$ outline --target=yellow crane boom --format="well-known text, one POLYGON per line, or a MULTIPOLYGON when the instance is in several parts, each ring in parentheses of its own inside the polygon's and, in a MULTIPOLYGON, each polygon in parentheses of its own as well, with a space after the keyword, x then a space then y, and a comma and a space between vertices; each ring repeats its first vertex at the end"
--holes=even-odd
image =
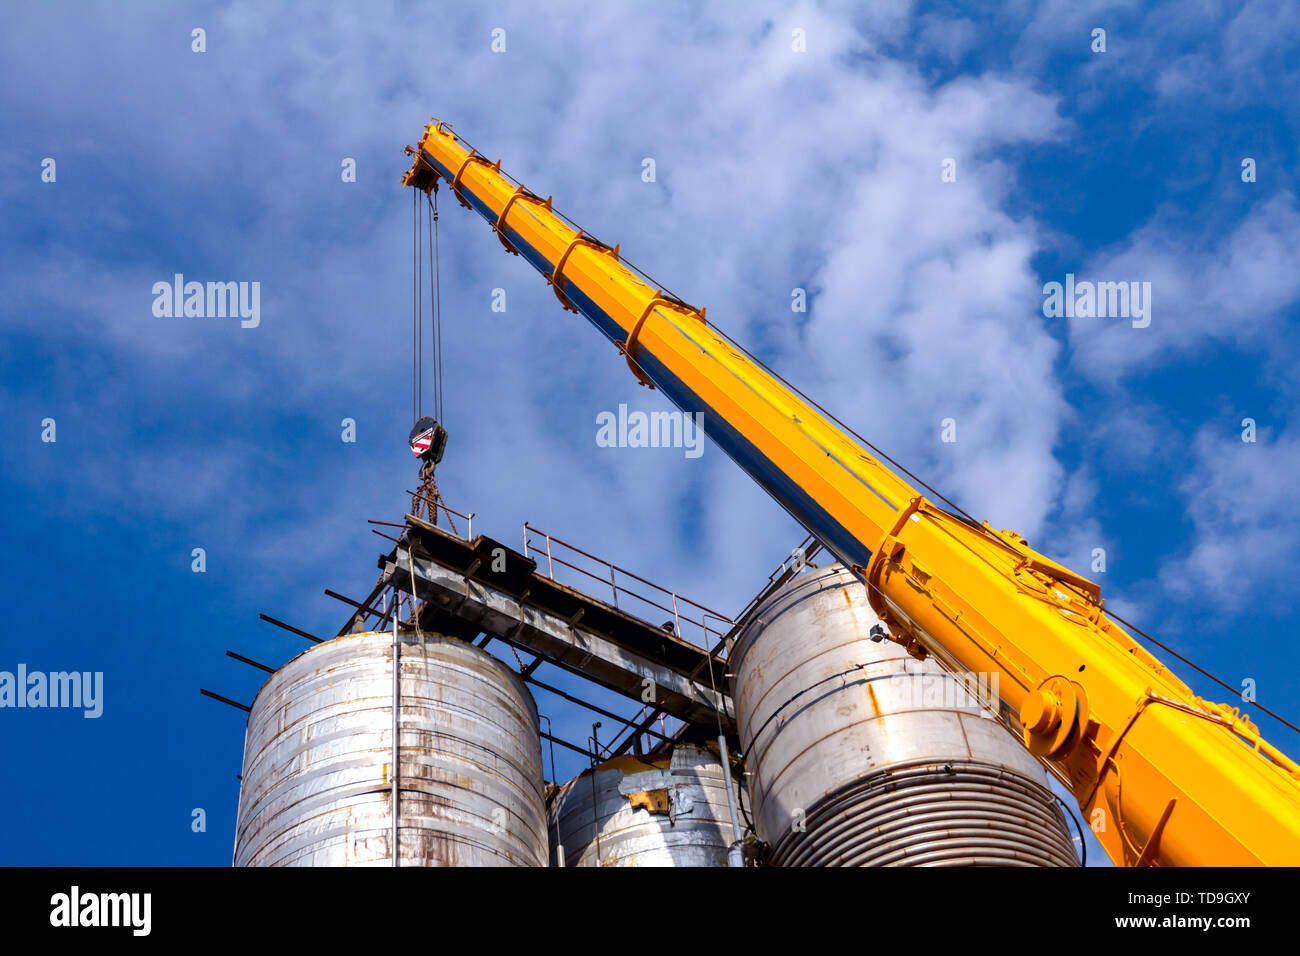
POLYGON ((617 346, 634 375, 688 413, 702 413, 706 434, 866 584, 873 606, 896 640, 918 656, 932 654, 955 670, 996 677, 1004 718, 1023 734, 1026 745, 1073 794, 1100 842, 1117 865, 1300 865, 1300 767, 1262 738, 1253 723, 1234 708, 1203 700, 1106 615, 1098 586, 1031 549, 1021 536, 953 514, 926 499, 797 392, 708 324, 704 312, 655 287, 621 260, 619 247, 603 244, 554 213, 551 202, 517 185, 440 121, 427 125, 403 184, 429 192, 442 178, 462 204, 484 216, 509 252, 522 256, 547 279, 564 308, 584 315, 617 346))

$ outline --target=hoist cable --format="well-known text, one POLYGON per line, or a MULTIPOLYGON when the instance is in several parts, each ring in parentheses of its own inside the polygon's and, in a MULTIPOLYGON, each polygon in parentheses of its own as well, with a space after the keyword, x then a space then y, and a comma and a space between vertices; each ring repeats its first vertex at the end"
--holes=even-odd
POLYGON ((419 321, 418 296, 416 289, 419 272, 419 263, 416 239, 418 235, 418 197, 413 193, 412 221, 413 227, 413 240, 412 245, 413 255, 412 294, 413 315, 412 332, 412 423, 418 418, 418 373, 417 369, 418 353, 416 346, 417 328, 419 321))
POLYGON ((435 328, 436 366, 439 416, 441 420, 445 414, 443 394, 444 385, 443 368, 443 355, 440 292, 440 248, 438 228, 439 218, 436 189, 432 201, 432 216, 434 232, 434 253, 435 273, 434 277, 435 313, 435 328))
POLYGON ((441 422, 443 417, 442 405, 441 362, 439 335, 439 320, 435 290, 436 284, 435 274, 434 223, 433 208, 426 195, 426 231, 428 235, 428 256, 430 299, 430 330, 432 385, 432 397, 434 417, 441 422))
MULTIPOLYGON (((423 274, 419 273, 417 280, 416 326, 415 333, 416 378, 415 387, 417 398, 417 417, 423 413, 423 313, 424 291, 423 274)), ((423 251, 423 231, 419 220, 422 210, 417 210, 416 247, 417 270, 422 267, 423 251)))

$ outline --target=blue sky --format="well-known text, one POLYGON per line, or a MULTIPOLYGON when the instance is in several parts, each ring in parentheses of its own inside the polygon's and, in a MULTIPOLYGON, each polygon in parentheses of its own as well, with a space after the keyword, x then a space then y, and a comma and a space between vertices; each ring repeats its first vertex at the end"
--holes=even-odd
MULTIPOLYGON (((227 647, 276 665, 302 649, 301 640, 257 621, 259 610, 331 634, 344 613, 321 589, 364 595, 385 545, 364 521, 400 519, 415 470, 404 444, 410 413, 410 199, 398 186, 406 146, 435 114, 688 301, 961 505, 1087 573, 1094 547, 1108 554, 1100 582, 1114 607, 1234 685, 1253 678, 1260 701, 1295 718, 1300 514, 1292 489, 1300 461, 1294 370, 1300 346, 1300 212, 1296 197, 1300 13, 1289 3, 1082 3, 1031 4, 792 4, 525 5, 55 4, 0 13, 0 278, 1 574, 12 622, 0 638, 0 669, 104 671, 104 712, 0 710, 0 797, 12 828, 0 863, 228 864, 244 726, 241 715, 197 695, 200 684, 250 701, 259 675, 222 655, 227 647), (1152 324, 1044 317, 1042 286, 1065 277, 1152 282, 1152 324), (152 286, 180 272, 193 279, 261 283, 261 323, 154 317, 152 286), (809 312, 790 312, 793 288, 808 290, 809 312), (340 441, 341 419, 356 419, 357 442, 340 441), (194 547, 206 549, 207 573, 190 571, 194 547), (957 422, 957 443, 940 441, 942 419, 957 422), (957 182, 940 182, 943 159, 956 159, 957 182), (191 832, 192 809, 206 809, 207 832, 191 832), (1106 29, 1106 53, 1091 52, 1093 29, 1106 29), (492 29, 506 30, 506 52, 491 52, 492 29), (357 182, 341 181, 343 159, 356 159, 357 182), (1257 422, 1257 442, 1241 441, 1243 418, 1257 422), (41 442, 44 418, 56 420, 57 442, 41 442), (656 159, 656 182, 641 180, 643 158, 656 159), (1256 160, 1256 182, 1241 181, 1243 158, 1256 160), (191 52, 196 27, 206 30, 206 53, 191 52), (56 181, 41 182, 44 158, 56 160, 56 181)), ((438 478, 451 506, 477 513, 476 529, 514 543, 525 520, 723 610, 738 610, 802 533, 717 450, 598 448, 595 415, 615 408, 659 409, 610 348, 474 217, 445 203, 442 223, 448 452, 438 478), (490 310, 496 288, 507 290, 507 311, 490 310)), ((563 736, 583 740, 592 718, 537 695, 563 736)), ((1262 717, 1264 733, 1296 755, 1295 735, 1262 717)), ((1179 667, 1199 693, 1224 695, 1179 667)))

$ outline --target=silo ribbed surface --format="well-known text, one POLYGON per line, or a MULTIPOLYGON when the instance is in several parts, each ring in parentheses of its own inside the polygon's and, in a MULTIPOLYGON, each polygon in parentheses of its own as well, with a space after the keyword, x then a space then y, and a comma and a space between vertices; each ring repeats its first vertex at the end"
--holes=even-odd
POLYGON ((725 867, 733 836, 722 766, 716 754, 690 745, 680 745, 669 756, 620 756, 570 780, 552 800, 550 811, 553 866, 558 864, 557 842, 564 847, 564 866, 683 867, 725 867))
MULTIPOLYGON (((247 727, 234 864, 238 866, 295 866, 391 865, 392 633, 364 633, 343 636, 311 648, 274 673, 255 698, 247 727)), ((405 866, 546 866, 547 844, 537 709, 521 679, 497 659, 466 642, 434 635, 402 635, 400 679, 399 864, 405 866)))
POLYGON ((867 601, 865 586, 840 565, 804 573, 772 596, 754 613, 730 655, 734 696, 757 834, 772 847, 772 863, 783 866, 973 865, 1078 866, 1067 822, 1048 786, 1045 771, 1000 721, 933 661, 917 662, 893 641, 872 642, 868 634, 878 620, 867 601))

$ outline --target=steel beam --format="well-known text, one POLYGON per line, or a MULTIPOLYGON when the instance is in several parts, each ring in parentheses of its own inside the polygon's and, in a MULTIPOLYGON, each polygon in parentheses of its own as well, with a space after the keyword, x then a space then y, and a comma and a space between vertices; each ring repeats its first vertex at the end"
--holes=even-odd
MULTIPOLYGON (((667 714, 689 722, 715 724, 721 715, 724 725, 732 724, 728 696, 645 655, 629 650, 604 636, 534 604, 520 601, 518 597, 483 580, 467 578, 466 572, 417 554, 413 568, 418 597, 493 635, 639 702, 649 680, 655 691, 654 705, 667 714)), ((413 585, 409 551, 401 547, 382 562, 383 581, 409 593, 413 585)))

